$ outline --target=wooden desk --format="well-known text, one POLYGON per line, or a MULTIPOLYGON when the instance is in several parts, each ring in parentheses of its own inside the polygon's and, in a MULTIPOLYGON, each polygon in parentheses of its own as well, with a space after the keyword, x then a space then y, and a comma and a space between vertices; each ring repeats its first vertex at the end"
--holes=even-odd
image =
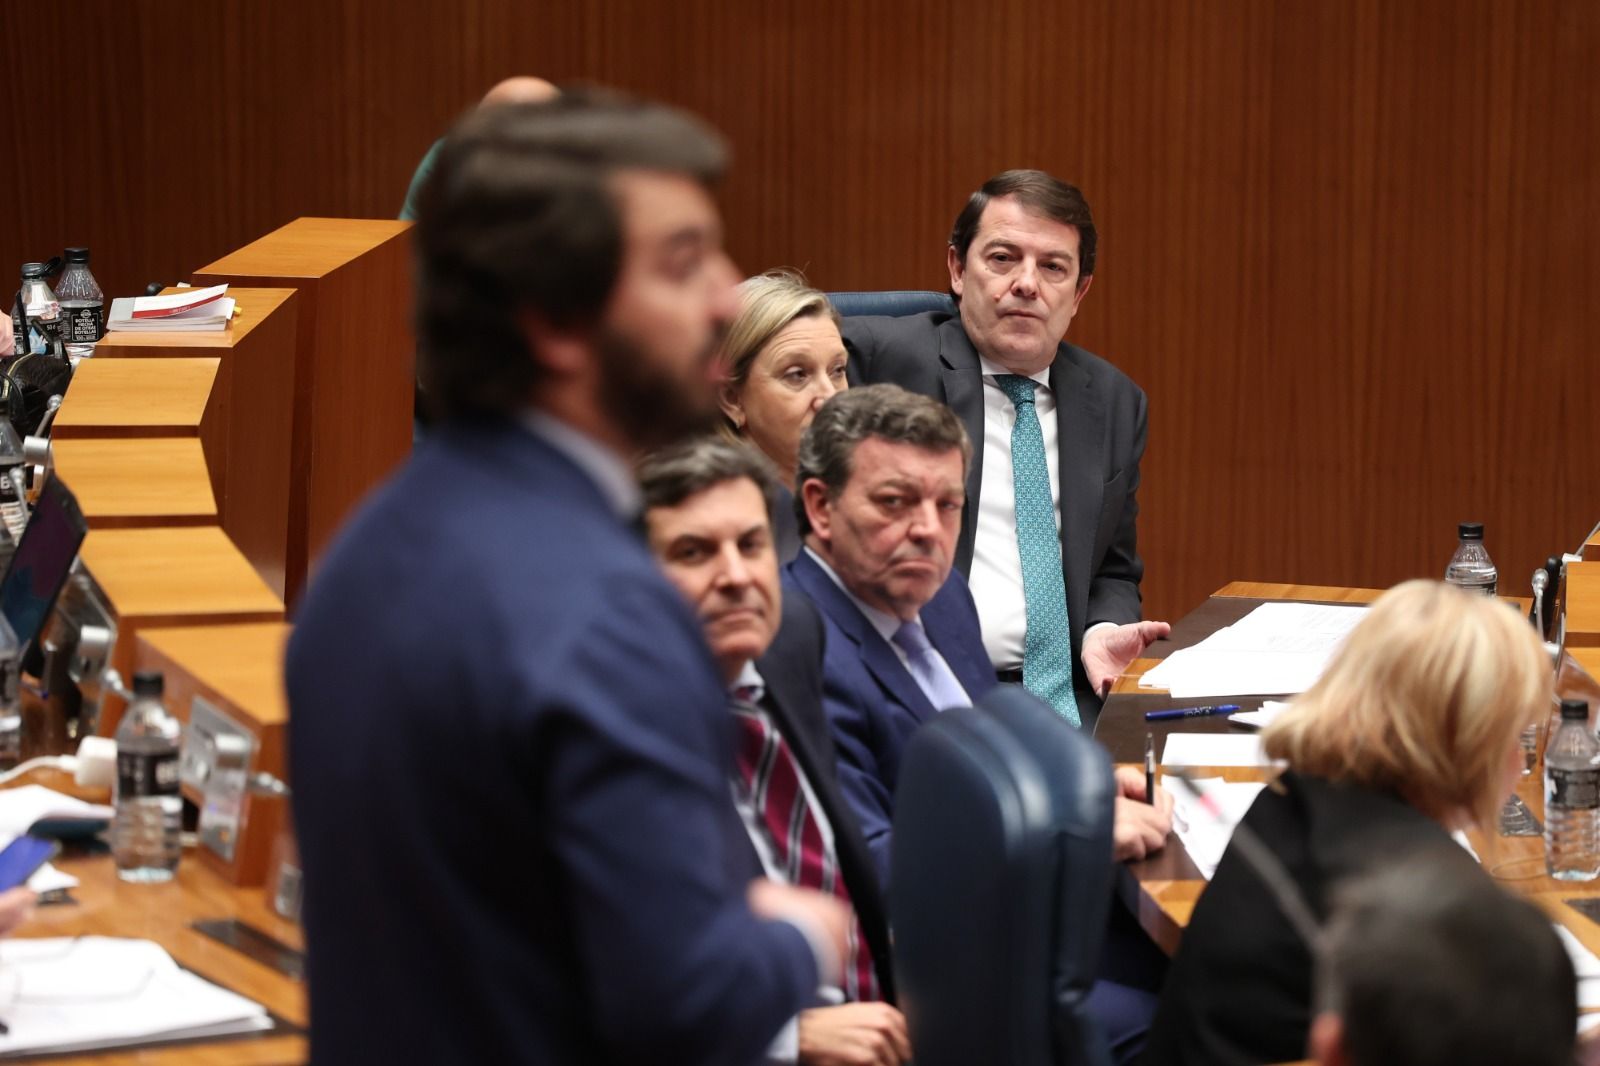
MULTIPOLYGON (((1192 645, 1219 628, 1241 618, 1265 599, 1339 603, 1368 603, 1383 590, 1236 582, 1219 589, 1212 598, 1174 625, 1172 639, 1153 646, 1154 655, 1137 661, 1116 685, 1097 723, 1096 737, 1119 763, 1141 762, 1145 732, 1155 733, 1160 751, 1167 735, 1174 732, 1238 733, 1224 717, 1145 723, 1143 713, 1173 705, 1165 692, 1138 689, 1137 679, 1172 651, 1192 645)), ((1148 934, 1168 953, 1176 951, 1183 931, 1207 883, 1174 834, 1160 853, 1139 863, 1128 864, 1118 889, 1148 934)), ((1563 884, 1545 875, 1542 837, 1498 837, 1498 853, 1492 857, 1484 841, 1474 834, 1473 841, 1488 870, 1498 879, 1538 902, 1590 949, 1600 955, 1600 927, 1561 902, 1567 899, 1600 897, 1600 881, 1583 884, 1563 884)), ((1197 776, 1242 781, 1269 779, 1274 771, 1252 767, 1191 768, 1197 776)), ((1524 778, 1516 791, 1538 817, 1543 818, 1543 785, 1537 776, 1524 778)), ((1229 698, 1249 710, 1260 705, 1262 697, 1229 698)))
POLYGON ((51 435, 56 440, 88 438, 197 437, 210 404, 220 361, 215 357, 162 360, 158 362, 92 358, 79 365, 62 406, 51 426, 51 435))
POLYGON ((1568 648, 1600 647, 1600 560, 1567 564, 1565 580, 1566 588, 1566 644, 1568 648))
MULTIPOLYGON (((162 945, 183 967, 260 1003, 286 1021, 304 1030, 308 1019, 304 984, 191 929, 193 921, 234 917, 289 946, 302 951, 305 944, 299 926, 278 917, 267 904, 261 888, 234 889, 197 861, 193 849, 185 850, 175 882, 163 885, 137 885, 118 882, 111 857, 65 858, 56 864, 83 882, 72 894, 77 904, 43 906, 15 935, 22 937, 55 937, 93 934, 151 939, 162 945)), ((300 1063, 307 1058, 307 1040, 301 1035, 272 1035, 125 1052, 95 1053, 49 1060, 67 1066, 204 1066, 300 1063)), ((69 792, 73 791, 70 778, 52 772, 32 775, 28 781, 69 792)))
POLYGON ((97 346, 95 360, 125 363, 215 356, 220 361, 210 406, 199 427, 219 523, 278 596, 303 582, 304 572, 288 572, 290 493, 304 490, 304 484, 291 481, 289 438, 293 421, 299 297, 293 288, 230 287, 229 295, 237 301, 236 316, 226 330, 210 333, 111 333, 97 346))
POLYGON ((411 332, 412 278, 408 221, 300 218, 200 269, 192 279, 197 285, 227 283, 298 289, 292 430, 285 433, 295 485, 289 499, 286 600, 296 602, 304 576, 352 505, 407 454, 411 444, 416 346, 411 332))
MULTIPOLYGON (((138 634, 155 627, 250 622, 278 622, 284 618, 284 606, 219 527, 127 529, 91 529, 81 551, 82 561, 103 593, 118 623, 111 663, 127 678, 131 678, 138 634)), ((109 735, 121 715, 122 700, 108 695, 102 708, 99 730, 109 735)))
POLYGON ((217 507, 201 441, 192 437, 152 438, 135 444, 113 439, 65 439, 52 442, 56 471, 71 489, 92 528, 124 528, 163 525, 217 525, 217 507))

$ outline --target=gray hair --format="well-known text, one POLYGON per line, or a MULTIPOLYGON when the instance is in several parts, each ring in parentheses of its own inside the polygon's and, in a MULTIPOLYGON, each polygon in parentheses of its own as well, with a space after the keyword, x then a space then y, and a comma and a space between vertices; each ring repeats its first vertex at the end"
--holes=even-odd
POLYGON ((888 383, 852 388, 834 395, 820 408, 802 438, 798 454, 795 505, 800 533, 803 537, 811 528, 805 509, 801 488, 809 479, 821 480, 831 497, 837 497, 852 476, 853 458, 857 446, 870 437, 936 452, 958 449, 961 453, 964 480, 973 447, 961 422, 950 408, 937 401, 888 383))

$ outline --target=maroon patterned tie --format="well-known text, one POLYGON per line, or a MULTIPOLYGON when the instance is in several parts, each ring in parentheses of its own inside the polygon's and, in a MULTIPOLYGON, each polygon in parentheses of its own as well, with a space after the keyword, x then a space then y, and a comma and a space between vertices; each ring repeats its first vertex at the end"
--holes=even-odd
MULTIPOLYGON (((849 905, 851 900, 838 866, 836 850, 825 841, 820 829, 818 812, 812 810, 801 782, 799 767, 787 742, 773 725, 767 712, 753 701, 756 691, 741 687, 729 704, 740 727, 736 753, 737 785, 764 825, 776 860, 789 884, 830 893, 849 905)), ((857 920, 849 938, 849 956, 845 961, 844 992, 847 999, 855 1002, 881 999, 869 949, 857 920)))

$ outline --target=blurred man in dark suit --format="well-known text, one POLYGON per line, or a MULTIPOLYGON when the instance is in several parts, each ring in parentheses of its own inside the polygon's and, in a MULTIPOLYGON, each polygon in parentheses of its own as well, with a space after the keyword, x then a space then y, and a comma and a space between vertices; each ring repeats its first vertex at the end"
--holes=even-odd
POLYGON ((828 892, 851 905, 857 919, 839 989, 826 990, 827 999, 843 1004, 805 1009, 769 1051, 769 1061, 870 1066, 907 1061, 910 1051, 904 1018, 894 1007, 888 924, 873 862, 835 777, 836 756, 822 708, 823 626, 805 597, 781 595, 771 512, 780 491, 767 460, 746 446, 710 436, 656 452, 639 467, 649 544, 669 577, 695 608, 721 671, 737 736, 732 791, 749 839, 749 873, 828 892))
POLYGON ((302 605, 287 659, 295 817, 305 872, 313 1062, 750 1063, 823 981, 836 980, 847 937, 847 911, 826 896, 747 877, 726 780, 732 760, 722 683, 696 621, 630 527, 640 502, 626 457, 715 422, 715 343, 734 309, 734 283, 709 185, 722 168, 722 145, 698 120, 662 107, 602 94, 569 94, 549 103, 480 109, 449 135, 424 193, 417 235, 419 322, 425 384, 444 421, 396 476, 369 499, 330 550, 302 605))
POLYGON ((950 404, 966 427, 974 449, 965 484, 966 510, 955 552, 955 567, 969 579, 992 667, 1003 680, 1023 683, 1072 722, 1092 729, 1108 686, 1151 642, 1170 631, 1166 623, 1140 621, 1141 562, 1136 545, 1137 493, 1147 428, 1146 395, 1125 374, 1096 356, 1063 339, 1093 280, 1097 236, 1088 206, 1079 190, 1041 171, 1019 170, 998 174, 973 194, 955 222, 946 257, 957 315, 935 312, 903 317, 850 317, 842 325, 851 382, 891 382, 950 404))

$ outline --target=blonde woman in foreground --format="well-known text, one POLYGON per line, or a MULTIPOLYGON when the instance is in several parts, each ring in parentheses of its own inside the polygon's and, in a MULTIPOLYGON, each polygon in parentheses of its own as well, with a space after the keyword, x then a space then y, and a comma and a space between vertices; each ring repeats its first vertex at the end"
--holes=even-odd
MULTIPOLYGON (((1283 864, 1318 919, 1325 921, 1333 894, 1350 877, 1399 859, 1427 856, 1463 878, 1490 878, 1450 834, 1454 830, 1480 826, 1492 847, 1499 811, 1521 775, 1520 732, 1550 714, 1554 684, 1548 659, 1527 621, 1505 605, 1437 582, 1411 580, 1384 593, 1342 646, 1319 681, 1262 735, 1266 753, 1288 763, 1288 769, 1262 792, 1243 820, 1283 864)), ((1313 959, 1255 872, 1230 847, 1193 913, 1167 979, 1143 1062, 1153 1064, 1254 1064, 1303 1058, 1313 1014, 1313 959)))

